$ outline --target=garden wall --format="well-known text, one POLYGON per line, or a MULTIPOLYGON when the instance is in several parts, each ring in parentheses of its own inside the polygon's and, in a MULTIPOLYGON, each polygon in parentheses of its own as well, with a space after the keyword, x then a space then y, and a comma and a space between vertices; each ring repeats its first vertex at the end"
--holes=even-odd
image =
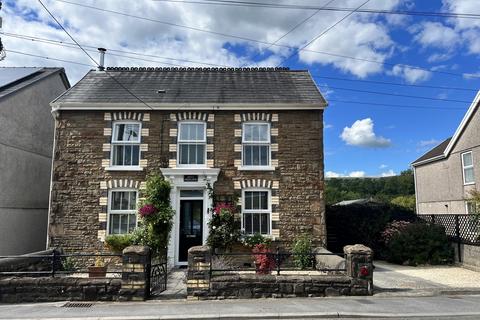
POLYGON ((303 297, 315 297, 349 295, 371 295, 373 291, 373 251, 364 245, 345 246, 344 251, 346 255, 346 275, 262 275, 250 273, 234 273, 212 276, 210 270, 211 258, 210 247, 202 246, 190 248, 189 255, 187 281, 187 293, 188 299, 200 300, 234 298, 303 297))
POLYGON ((148 247, 136 246, 127 247, 123 252, 122 263, 122 278, 77 278, 64 275, 36 277, 8 277, 0 278, 0 302, 7 303, 34 302, 44 302, 69 300, 80 301, 130 301, 145 300, 149 294, 148 277, 150 258, 150 250, 148 247))
POLYGON ((462 266, 468 269, 471 269, 476 271, 480 271, 480 245, 474 245, 460 244, 460 258, 458 251, 458 244, 453 241, 452 245, 455 251, 455 261, 461 261, 462 266))

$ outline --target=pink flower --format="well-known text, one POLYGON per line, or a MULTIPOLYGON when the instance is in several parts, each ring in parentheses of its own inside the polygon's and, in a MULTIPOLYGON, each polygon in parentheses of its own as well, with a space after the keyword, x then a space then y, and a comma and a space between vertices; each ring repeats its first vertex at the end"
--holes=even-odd
POLYGON ((145 205, 139 209, 139 213, 142 218, 153 215, 154 214, 158 211, 156 207, 150 204, 147 204, 145 205))
POLYGON ((224 211, 222 210, 226 210, 231 213, 232 213, 236 210, 235 209, 232 204, 221 202, 223 203, 218 203, 213 210, 214 214, 219 215, 224 211))

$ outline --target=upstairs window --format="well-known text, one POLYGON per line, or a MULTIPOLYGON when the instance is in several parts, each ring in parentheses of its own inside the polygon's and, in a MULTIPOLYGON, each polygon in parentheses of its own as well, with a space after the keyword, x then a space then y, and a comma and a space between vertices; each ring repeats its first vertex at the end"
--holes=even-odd
POLYGON ((474 175, 473 159, 471 150, 468 152, 461 154, 462 160, 463 174, 464 184, 472 184, 475 182, 474 175))
POLYGON ((199 122, 179 122, 178 141, 178 161, 179 165, 184 165, 203 166, 206 162, 206 127, 205 123, 199 122))
POLYGON ((270 234, 271 215, 270 198, 270 191, 244 191, 242 211, 243 219, 243 228, 246 234, 253 234, 257 233, 264 234, 270 234))
POLYGON ((242 133, 242 165, 246 167, 259 166, 270 166, 270 123, 244 123, 242 133))
POLYGON ((111 160, 112 166, 139 166, 140 155, 141 129, 140 123, 130 122, 118 122, 114 123, 112 139, 112 153, 111 160))
POLYGON ((110 192, 109 213, 109 225, 108 229, 110 234, 126 234, 132 232, 137 225, 137 213, 136 209, 137 197, 137 191, 125 190, 115 190, 110 192))

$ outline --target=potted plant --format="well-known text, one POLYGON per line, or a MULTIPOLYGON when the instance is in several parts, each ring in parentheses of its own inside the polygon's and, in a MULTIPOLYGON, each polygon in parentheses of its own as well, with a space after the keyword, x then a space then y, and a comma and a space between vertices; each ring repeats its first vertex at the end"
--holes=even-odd
POLYGON ((89 277, 92 278, 102 278, 106 277, 107 269, 107 263, 99 256, 95 257, 95 261, 94 265, 89 266, 88 269, 89 277))

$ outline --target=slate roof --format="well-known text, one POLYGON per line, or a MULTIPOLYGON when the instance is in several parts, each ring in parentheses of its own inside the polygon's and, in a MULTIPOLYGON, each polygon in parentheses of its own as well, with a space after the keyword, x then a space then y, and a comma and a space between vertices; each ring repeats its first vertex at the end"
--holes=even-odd
POLYGON ((51 67, 0 67, 0 99, 5 97, 49 76, 59 73, 67 89, 71 87, 66 76, 63 68, 51 67))
POLYGON ((442 156, 452 138, 453 137, 450 137, 432 149, 416 160, 411 165, 415 165, 420 163, 421 162, 429 160, 439 156, 442 156))
POLYGON ((286 104, 293 103, 300 104, 327 105, 325 100, 307 70, 289 70, 285 68, 107 68, 106 72, 92 70, 82 79, 68 91, 54 101, 52 105, 74 104, 79 105, 93 103, 141 103, 135 96, 148 103, 171 104, 189 104, 204 103, 218 104, 241 103, 271 103, 286 104))

